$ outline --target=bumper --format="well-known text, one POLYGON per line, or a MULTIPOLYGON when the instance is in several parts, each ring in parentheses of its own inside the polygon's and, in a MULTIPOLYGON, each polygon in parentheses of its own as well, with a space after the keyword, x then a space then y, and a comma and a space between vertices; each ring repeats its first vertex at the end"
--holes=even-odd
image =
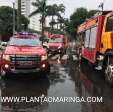
POLYGON ((21 73, 35 73, 40 71, 40 69, 34 69, 26 70, 22 69, 24 70, 20 69, 22 70, 12 69, 8 72, 16 74, 21 73))
POLYGON ((10 67, 6 66, 9 68, 5 68, 5 65, 8 65, 8 64, 6 64, 2 65, 2 68, 4 72, 8 73, 12 73, 16 74, 21 73, 33 73, 40 72, 40 71, 44 72, 48 71, 48 70, 50 66, 49 62, 46 60, 44 61, 42 61, 37 68, 27 68, 29 69, 25 68, 27 69, 22 68, 20 69, 21 68, 18 69, 13 66, 12 68, 10 65, 8 66, 10 67))
POLYGON ((49 49, 49 53, 62 53, 63 51, 63 49, 49 49))

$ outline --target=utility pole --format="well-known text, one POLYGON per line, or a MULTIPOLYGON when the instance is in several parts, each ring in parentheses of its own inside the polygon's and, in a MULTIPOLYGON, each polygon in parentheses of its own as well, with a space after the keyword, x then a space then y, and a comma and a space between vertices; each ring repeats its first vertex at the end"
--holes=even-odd
POLYGON ((15 2, 13 2, 13 36, 15 33, 15 2))
POLYGON ((42 21, 42 39, 43 37, 42 41, 44 38, 44 33, 45 21, 45 10, 46 4, 46 0, 44 0, 43 3, 43 8, 42 21))
POLYGON ((20 21, 21 15, 21 0, 18 0, 18 4, 17 17, 17 31, 20 31, 21 29, 21 19, 20 21))

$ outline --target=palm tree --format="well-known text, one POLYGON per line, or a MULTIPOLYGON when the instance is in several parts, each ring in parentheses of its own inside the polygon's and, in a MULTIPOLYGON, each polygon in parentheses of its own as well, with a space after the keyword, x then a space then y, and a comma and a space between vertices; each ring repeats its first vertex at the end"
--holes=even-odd
POLYGON ((36 0, 36 2, 33 2, 32 5, 37 8, 35 11, 30 14, 30 17, 36 15, 36 14, 40 14, 41 16, 40 23, 41 21, 42 27, 42 38, 44 35, 44 31, 45 25, 46 17, 51 16, 52 18, 52 20, 50 24, 51 24, 52 28, 54 27, 55 21, 54 16, 61 17, 61 14, 64 13, 65 9, 64 5, 62 4, 59 5, 59 6, 56 4, 51 5, 47 5, 47 0, 36 0))
POLYGON ((54 30, 54 26, 56 23, 55 19, 53 17, 50 23, 49 23, 51 27, 51 31, 54 30))
POLYGON ((49 17, 50 15, 52 18, 50 24, 50 25, 53 31, 54 26, 56 23, 54 18, 56 15, 57 18, 61 18, 61 14, 64 13, 65 9, 64 5, 62 4, 59 5, 59 6, 56 4, 52 4, 54 5, 49 5, 47 9, 47 13, 49 17))
POLYGON ((57 23, 60 27, 61 30, 64 23, 64 21, 65 21, 63 17, 59 17, 57 20, 57 23))
POLYGON ((36 2, 33 2, 32 5, 37 8, 37 9, 30 14, 30 17, 36 15, 36 14, 40 14, 41 16, 40 23, 41 21, 42 31, 42 38, 44 35, 44 30, 46 17, 47 13, 46 15, 47 5, 47 0, 36 0, 36 2))
POLYGON ((48 5, 48 6, 47 10, 48 8, 47 13, 48 15, 46 16, 51 16, 51 20, 49 24, 50 24, 51 28, 52 31, 54 28, 55 23, 56 24, 54 17, 58 15, 57 12, 58 14, 57 9, 57 5, 55 4, 52 5, 48 5))
POLYGON ((57 7, 57 11, 62 14, 63 13, 65 12, 65 6, 62 4, 61 4, 57 7))

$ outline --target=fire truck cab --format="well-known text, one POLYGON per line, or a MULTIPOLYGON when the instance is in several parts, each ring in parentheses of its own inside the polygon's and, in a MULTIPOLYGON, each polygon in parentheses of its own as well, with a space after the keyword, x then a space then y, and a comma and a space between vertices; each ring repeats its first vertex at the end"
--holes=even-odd
POLYGON ((63 35, 57 34, 53 34, 55 35, 51 35, 49 38, 48 44, 49 52, 53 54, 57 53, 61 54, 65 54, 66 53, 67 45, 67 38, 63 35))
POLYGON ((77 36, 78 41, 80 42, 80 46, 79 49, 81 49, 81 59, 82 57, 81 63, 84 59, 95 65, 96 70, 97 69, 102 70, 105 72, 105 76, 107 80, 110 84, 113 84, 113 11, 105 11, 100 14, 96 15, 96 16, 91 18, 87 20, 82 24, 78 27, 77 36))

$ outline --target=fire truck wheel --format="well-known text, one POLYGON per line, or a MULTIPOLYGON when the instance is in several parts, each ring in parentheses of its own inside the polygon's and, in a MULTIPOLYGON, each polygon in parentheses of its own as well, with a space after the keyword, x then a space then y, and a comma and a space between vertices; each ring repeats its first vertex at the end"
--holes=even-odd
POLYGON ((81 65, 83 64, 87 64, 88 62, 85 58, 81 57, 79 57, 79 58, 81 65))
POLYGON ((106 69, 105 70, 105 77, 107 82, 111 85, 113 85, 113 65, 107 65, 106 69))
POLYGON ((107 82, 111 85, 113 85, 113 65, 111 64, 110 63, 110 58, 108 57, 106 61, 107 61, 107 63, 105 69, 105 78, 107 82))

